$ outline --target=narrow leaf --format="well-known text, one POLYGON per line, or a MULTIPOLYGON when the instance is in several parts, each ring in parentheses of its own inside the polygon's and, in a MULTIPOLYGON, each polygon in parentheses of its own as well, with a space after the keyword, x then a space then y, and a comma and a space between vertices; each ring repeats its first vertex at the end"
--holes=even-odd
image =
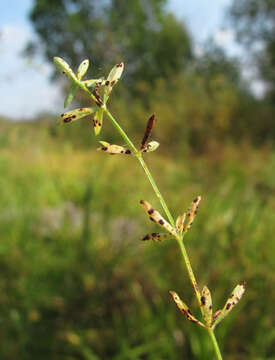
POLYGON ((95 111, 95 108, 79 108, 67 112, 61 115, 60 123, 63 124, 70 123, 70 122, 78 120, 91 114, 95 111))
POLYGON ((94 129, 95 136, 96 134, 97 136, 100 132, 102 127, 103 119, 103 109, 101 108, 99 108, 95 113, 93 121, 94 129))
POLYGON ((212 300, 210 290, 205 286, 204 286, 202 291, 201 302, 202 310, 204 319, 206 323, 207 327, 211 327, 212 321, 212 300))
POLYGON ((150 220, 151 220, 167 230, 168 232, 174 236, 178 235, 177 234, 174 228, 162 217, 158 211, 153 209, 151 205, 146 201, 145 200, 141 200, 140 202, 143 206, 146 212, 149 216, 150 220))
POLYGON ((182 301, 177 293, 173 291, 170 291, 170 293, 172 296, 179 309, 187 318, 189 320, 203 327, 205 327, 205 325, 203 324, 193 316, 188 306, 182 301))
POLYGON ((86 73, 89 67, 89 60, 87 59, 83 61, 82 61, 78 68, 77 73, 77 77, 80 81, 82 78, 86 73))
POLYGON ((71 68, 62 58, 58 57, 54 57, 54 61, 57 67, 68 77, 75 81, 79 81, 78 80, 76 76, 71 68))
POLYGON ((150 233, 152 234, 148 234, 144 236, 141 240, 144 241, 157 241, 159 242, 163 240, 168 238, 169 236, 168 234, 164 233, 150 233))
POLYGON ((113 144, 109 144, 109 143, 104 141, 100 141, 100 142, 102 146, 96 150, 101 151, 108 153, 112 155, 119 154, 125 154, 130 155, 131 153, 131 151, 130 150, 118 145, 113 144))
POLYGON ((215 318, 213 323, 212 328, 216 327, 229 313, 237 304, 239 302, 245 291, 245 282, 242 282, 235 287, 227 301, 224 307, 220 312, 221 313, 216 312, 213 318, 215 318))
POLYGON ((158 148, 160 144, 156 141, 152 141, 150 142, 143 147, 142 152, 150 152, 154 151, 158 148))

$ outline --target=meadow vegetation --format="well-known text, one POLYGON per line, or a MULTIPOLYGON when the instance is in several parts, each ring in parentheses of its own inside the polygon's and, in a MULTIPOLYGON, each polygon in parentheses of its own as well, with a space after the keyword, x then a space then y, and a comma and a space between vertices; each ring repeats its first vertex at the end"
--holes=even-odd
MULTIPOLYGON (((204 331, 185 320, 172 303, 168 290, 172 288, 185 298, 194 310, 197 306, 174 240, 148 244, 140 241, 149 228, 156 230, 153 224, 144 222, 144 214, 138 203, 142 197, 155 204, 149 184, 143 178, 142 169, 137 168, 133 158, 117 158, 96 152, 97 142, 92 135, 92 126, 87 120, 63 128, 57 127, 53 121, 36 123, 10 123, 2 120, 0 144, 1 190, 0 206, 1 214, 1 290, 0 295, 1 331, 1 358, 10 360, 17 359, 146 359, 211 358, 212 350, 204 331), (72 132, 83 134, 83 144, 78 136, 72 136, 72 132)), ((219 342, 228 359, 274 359, 275 332, 272 323, 274 288, 274 198, 275 186, 273 172, 275 164, 275 154, 271 147, 256 149, 244 142, 237 146, 220 144, 198 155, 190 145, 171 139, 171 150, 166 143, 156 152, 147 155, 149 163, 160 187, 169 201, 173 214, 180 213, 192 200, 196 194, 202 194, 202 203, 195 223, 185 240, 200 286, 206 283, 213 290, 215 307, 222 307, 229 291, 241 280, 247 280, 248 291, 238 306, 216 331, 219 342)), ((167 126, 164 120, 159 120, 158 127, 167 126)))

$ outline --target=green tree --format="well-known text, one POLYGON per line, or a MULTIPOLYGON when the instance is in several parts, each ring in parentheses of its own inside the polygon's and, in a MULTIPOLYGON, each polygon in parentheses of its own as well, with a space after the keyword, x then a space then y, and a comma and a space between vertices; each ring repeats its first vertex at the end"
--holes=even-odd
POLYGON ((258 67, 259 73, 265 81, 269 90, 271 95, 275 96, 275 16, 275 0, 234 0, 229 10, 230 17, 233 23, 239 41, 247 46, 251 50, 258 67))
POLYGON ((167 13, 165 9, 166 0, 133 0, 129 1, 119 0, 96 1, 90 0, 35 0, 29 16, 39 37, 39 41, 30 43, 28 47, 28 52, 35 52, 41 45, 46 58, 50 59, 57 54, 74 64, 78 64, 83 58, 90 57, 94 66, 92 67, 94 76, 96 71, 102 74, 102 68, 108 67, 116 61, 124 60, 127 64, 127 80, 132 89, 135 83, 141 79, 149 83, 153 83, 157 77, 167 77, 185 68, 193 57, 191 41, 189 34, 183 23, 176 19, 174 15, 167 13))

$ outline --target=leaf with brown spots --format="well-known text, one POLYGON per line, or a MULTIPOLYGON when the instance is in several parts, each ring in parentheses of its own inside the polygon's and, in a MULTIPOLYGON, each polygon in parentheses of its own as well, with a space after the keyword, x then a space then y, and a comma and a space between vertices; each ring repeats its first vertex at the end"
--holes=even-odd
POLYGON ((203 327, 205 327, 205 325, 195 318, 192 314, 188 306, 182 301, 177 293, 173 291, 169 291, 173 298, 176 304, 179 309, 187 318, 189 320, 203 327))

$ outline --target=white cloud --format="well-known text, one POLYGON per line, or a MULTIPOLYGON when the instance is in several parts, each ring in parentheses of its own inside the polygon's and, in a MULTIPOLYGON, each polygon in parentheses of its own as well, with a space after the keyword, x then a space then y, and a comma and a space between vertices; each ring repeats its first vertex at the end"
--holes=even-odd
POLYGON ((9 117, 22 118, 27 118, 35 116, 37 112, 46 111, 52 112, 61 110, 62 102, 61 95, 58 86, 49 82, 48 78, 53 68, 53 66, 43 61, 42 57, 34 60, 28 60, 22 56, 22 52, 29 41, 34 38, 34 34, 26 27, 8 24, 1 28, 0 46, 1 56, 0 81, 0 115, 4 115, 9 117))

